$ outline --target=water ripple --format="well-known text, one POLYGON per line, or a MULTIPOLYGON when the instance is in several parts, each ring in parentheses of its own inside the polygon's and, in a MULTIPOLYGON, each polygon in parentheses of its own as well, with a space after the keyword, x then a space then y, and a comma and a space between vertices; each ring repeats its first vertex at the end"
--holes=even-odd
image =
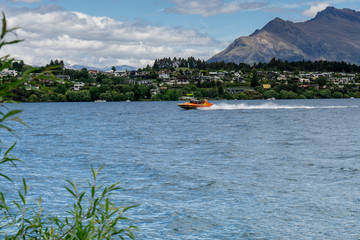
MULTIPOLYGON (((26 122, 31 123, 33 129, 18 129, 23 136, 19 141, 15 154, 25 161, 17 170, 9 169, 5 170, 21 182, 21 175, 29 180, 34 200, 42 194, 45 205, 56 212, 68 205, 71 198, 64 190, 65 179, 74 179, 82 186, 86 185, 85 178, 90 176, 90 166, 98 167, 105 165, 103 173, 105 182, 120 182, 123 189, 113 197, 123 205, 137 203, 142 204, 128 213, 140 230, 136 234, 139 239, 358 239, 360 234, 357 230, 360 202, 357 190, 360 186, 360 166, 359 157, 360 101, 356 99, 350 100, 330 100, 264 101, 251 101, 215 102, 214 111, 183 111, 176 106, 177 102, 107 103, 52 103, 24 104, 26 122)), ((10 197, 13 186, 5 186, 7 192, 10 197)))

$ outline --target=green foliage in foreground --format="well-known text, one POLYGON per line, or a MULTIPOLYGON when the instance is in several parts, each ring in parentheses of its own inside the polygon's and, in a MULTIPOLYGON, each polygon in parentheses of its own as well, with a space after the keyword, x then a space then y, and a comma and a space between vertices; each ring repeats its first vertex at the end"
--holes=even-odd
MULTIPOLYGON (((24 124, 20 117, 22 110, 17 109, 13 110, 7 107, 6 102, 11 102, 13 91, 27 81, 32 79, 30 74, 37 69, 30 69, 23 74, 21 79, 12 82, 0 83, 0 132, 2 132, 0 140, 0 238, 12 240, 23 239, 46 239, 50 240, 61 239, 73 240, 102 239, 134 239, 134 235, 132 231, 137 228, 134 226, 122 226, 127 219, 124 215, 125 212, 136 206, 122 207, 116 206, 111 197, 114 192, 120 189, 118 183, 107 185, 103 184, 98 178, 98 174, 102 168, 97 170, 91 167, 92 176, 92 180, 88 182, 88 188, 84 190, 79 189, 75 182, 67 181, 68 185, 65 187, 74 200, 72 206, 63 213, 64 218, 60 218, 55 215, 48 214, 50 211, 42 206, 42 200, 40 196, 35 206, 29 203, 28 193, 29 187, 25 179, 22 180, 22 189, 12 196, 18 196, 18 200, 14 199, 8 199, 4 193, 4 186, 11 184, 15 184, 10 177, 4 173, 3 169, 17 164, 21 161, 10 153, 15 148, 16 142, 9 147, 1 140, 6 140, 3 133, 13 134, 13 129, 10 127, 12 122, 24 124)), ((3 13, 2 24, 2 31, 0 37, 0 48, 8 44, 13 44, 19 42, 19 40, 7 42, 5 38, 7 33, 11 33, 14 29, 7 30, 5 16, 3 13)), ((6 56, 0 58, 0 72, 12 64, 13 60, 6 56)))
POLYGON ((126 236, 131 239, 135 239, 132 230, 137 229, 134 226, 122 227, 121 222, 128 219, 123 216, 124 212, 136 206, 124 207, 118 207, 110 199, 111 194, 115 191, 120 189, 117 183, 107 186, 98 182, 98 174, 101 169, 97 170, 91 167, 93 179, 92 182, 88 181, 88 190, 79 190, 77 186, 74 182, 68 181, 67 191, 73 196, 74 200, 73 207, 66 212, 68 216, 62 219, 56 216, 48 215, 44 214, 44 209, 41 203, 41 196, 39 199, 35 208, 28 205, 28 187, 25 179, 23 179, 22 190, 18 191, 19 200, 8 203, 1 191, 0 193, 0 207, 1 211, 0 230, 0 236, 5 234, 5 239, 72 239, 76 240, 95 239, 125 239, 126 236))

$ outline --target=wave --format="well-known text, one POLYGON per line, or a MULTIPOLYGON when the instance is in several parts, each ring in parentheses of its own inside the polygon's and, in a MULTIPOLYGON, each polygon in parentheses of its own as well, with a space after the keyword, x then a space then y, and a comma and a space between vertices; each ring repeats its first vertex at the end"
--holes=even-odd
POLYGON ((360 106, 317 106, 295 105, 282 105, 274 103, 266 103, 259 105, 251 105, 244 103, 236 104, 222 103, 218 103, 220 104, 215 104, 211 107, 207 108, 200 108, 198 109, 205 110, 263 110, 270 109, 268 110, 287 109, 326 109, 345 108, 357 108, 360 106))

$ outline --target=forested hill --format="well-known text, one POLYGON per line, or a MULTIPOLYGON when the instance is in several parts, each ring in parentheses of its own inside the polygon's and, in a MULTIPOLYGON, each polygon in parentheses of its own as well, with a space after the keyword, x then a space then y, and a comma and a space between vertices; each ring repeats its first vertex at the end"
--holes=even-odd
POLYGON ((208 62, 191 57, 186 59, 182 58, 170 58, 156 59, 152 68, 157 71, 160 70, 182 68, 186 68, 202 70, 215 70, 213 71, 224 70, 228 71, 237 70, 241 70, 247 72, 255 69, 269 71, 314 71, 325 72, 323 71, 332 72, 345 72, 349 73, 356 72, 360 72, 360 66, 355 64, 350 64, 345 62, 325 61, 297 61, 291 62, 273 58, 270 62, 266 63, 255 63, 251 65, 250 64, 242 63, 237 64, 232 62, 228 63, 224 62, 208 62))

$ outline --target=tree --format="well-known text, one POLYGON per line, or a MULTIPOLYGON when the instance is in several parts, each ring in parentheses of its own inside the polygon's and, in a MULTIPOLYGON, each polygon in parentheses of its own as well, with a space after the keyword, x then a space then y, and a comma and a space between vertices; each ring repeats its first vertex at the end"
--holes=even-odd
POLYGON ((89 79, 89 74, 87 69, 85 68, 83 68, 79 71, 75 71, 74 76, 75 80, 83 79, 82 80, 82 81, 87 82, 89 79))
POLYGON ((306 90, 303 94, 307 99, 314 99, 315 98, 315 94, 314 91, 310 90, 306 90))
POLYGON ((67 86, 64 84, 59 84, 55 90, 55 92, 63 94, 65 94, 67 90, 67 86))
POLYGON ((250 86, 254 88, 260 85, 259 80, 258 82, 257 71, 255 70, 253 70, 252 75, 250 86))
POLYGON ((22 60, 18 62, 13 62, 12 64, 12 68, 18 72, 22 72, 24 64, 23 60, 22 60))
POLYGON ((202 99, 203 97, 203 95, 201 91, 198 90, 194 92, 194 97, 198 99, 202 99))
POLYGON ((113 99, 112 93, 110 91, 106 91, 108 92, 102 93, 100 94, 99 98, 103 100, 110 101, 114 100, 113 99))
POLYGON ((333 98, 343 98, 344 96, 341 92, 337 91, 335 91, 332 95, 333 98))
POLYGON ((236 95, 235 98, 237 99, 244 100, 248 100, 249 98, 250 97, 246 94, 244 93, 240 93, 236 95))
POLYGON ((32 96, 31 94, 28 100, 30 102, 37 102, 38 100, 38 98, 36 94, 32 94, 32 96))
POLYGON ((214 88, 210 88, 207 92, 207 96, 208 98, 212 98, 212 99, 218 96, 218 91, 214 88))
POLYGON ((174 101, 178 101, 180 97, 180 95, 178 91, 173 89, 170 89, 166 91, 165 96, 166 94, 169 98, 169 100, 174 101))
POLYGON ((230 92, 224 91, 223 95, 222 93, 222 98, 229 100, 234 99, 234 96, 229 93, 230 92))
POLYGON ((279 98, 282 99, 293 99, 297 98, 297 94, 291 91, 281 90, 279 94, 279 98))
POLYGON ((135 84, 135 85, 132 90, 134 93, 135 99, 136 101, 140 101, 142 99, 149 99, 150 97, 150 88, 148 86, 141 84, 135 84))
POLYGON ((94 100, 92 101, 99 99, 100 92, 98 87, 91 87, 89 90, 91 96, 91 100, 94 100))
POLYGON ((111 92, 112 96, 112 101, 122 101, 122 97, 118 91, 114 90, 111 92))
POLYGON ((278 99, 279 97, 279 93, 277 91, 273 90, 269 90, 264 93, 264 97, 267 99, 275 98, 278 99))
POLYGON ((322 76, 320 77, 318 77, 315 82, 321 86, 322 86, 326 85, 327 81, 327 78, 322 76))
POLYGON ((101 83, 104 85, 113 85, 113 81, 112 80, 108 78, 104 78, 101 83))
POLYGON ((224 94, 224 90, 222 86, 220 85, 218 88, 218 93, 220 96, 224 94))
POLYGON ((84 90, 80 91, 68 91, 65 95, 68 100, 68 101, 75 102, 83 102, 90 101, 91 99, 91 95, 89 91, 87 90, 84 90))
POLYGON ((159 66, 157 58, 154 62, 152 69, 155 71, 159 71, 159 66))
POLYGON ((128 100, 135 101, 136 99, 135 100, 135 96, 134 92, 130 91, 128 92, 126 92, 125 95, 125 99, 128 100))
POLYGON ((321 90, 320 93, 320 97, 323 98, 331 98, 331 90, 327 89, 323 89, 325 90, 321 90))

